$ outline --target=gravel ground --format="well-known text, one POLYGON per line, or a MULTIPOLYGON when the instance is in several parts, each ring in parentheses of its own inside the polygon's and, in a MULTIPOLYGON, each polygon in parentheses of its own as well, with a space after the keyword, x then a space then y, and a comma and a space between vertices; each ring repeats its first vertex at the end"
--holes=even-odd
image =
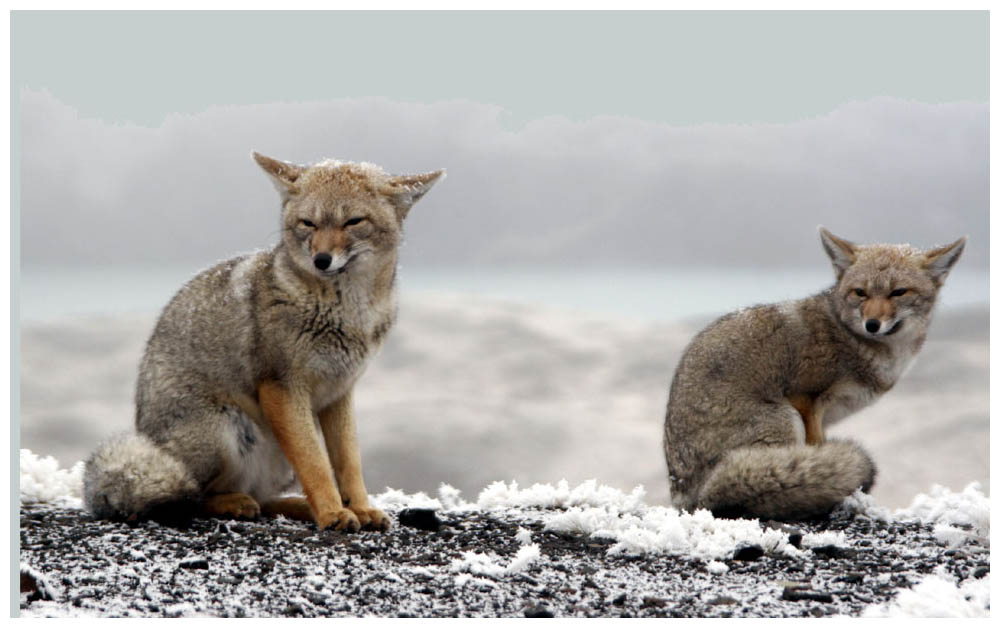
POLYGON ((713 561, 666 554, 609 554, 610 539, 542 530, 544 509, 492 512, 391 511, 394 527, 387 533, 342 534, 283 519, 250 521, 195 520, 181 529, 148 522, 131 527, 122 523, 96 521, 78 509, 26 503, 20 512, 21 616, 242 616, 526 617, 762 617, 857 616, 873 605, 885 604, 929 574, 948 575, 960 585, 976 580, 989 582, 989 541, 974 538, 950 549, 936 541, 932 527, 917 523, 884 522, 838 510, 828 519, 783 528, 791 544, 798 546, 803 533, 826 533, 836 544, 813 546, 796 558, 751 546, 739 548, 728 559, 713 561))

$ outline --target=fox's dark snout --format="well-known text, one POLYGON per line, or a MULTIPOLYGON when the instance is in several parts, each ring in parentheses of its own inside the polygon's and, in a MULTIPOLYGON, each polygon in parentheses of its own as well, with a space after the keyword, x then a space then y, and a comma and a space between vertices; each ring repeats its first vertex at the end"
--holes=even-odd
POLYGON ((313 261, 315 267, 320 270, 325 270, 330 267, 332 262, 332 258, 330 254, 326 253, 319 253, 314 256, 313 261))

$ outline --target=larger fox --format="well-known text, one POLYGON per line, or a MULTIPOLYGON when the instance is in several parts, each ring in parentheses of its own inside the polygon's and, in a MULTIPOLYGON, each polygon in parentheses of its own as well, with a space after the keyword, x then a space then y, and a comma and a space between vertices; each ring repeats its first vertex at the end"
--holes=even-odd
POLYGON ((396 264, 402 224, 410 208, 444 174, 440 171, 410 176, 391 176, 374 165, 327 161, 304 167, 252 154, 280 192, 282 238, 274 248, 223 262, 191 279, 166 306, 147 345, 139 372, 136 394, 136 433, 103 444, 86 462, 84 481, 84 503, 96 516, 114 518, 171 517, 182 511, 219 516, 248 517, 280 514, 341 530, 388 529, 389 519, 370 504, 362 477, 352 406, 352 387, 394 321, 396 264), (278 497, 293 486, 297 477, 306 497, 278 497))
POLYGON ((802 300, 746 308, 722 317, 698 334, 683 354, 671 386, 665 423, 664 445, 674 506, 685 509, 707 508, 717 515, 779 519, 803 519, 824 515, 858 488, 868 491, 877 471, 869 455, 853 441, 825 439, 824 427, 863 408, 891 389, 923 344, 938 291, 964 248, 965 239, 925 252, 906 245, 855 245, 820 228, 821 241, 833 264, 837 282, 832 288, 802 300))

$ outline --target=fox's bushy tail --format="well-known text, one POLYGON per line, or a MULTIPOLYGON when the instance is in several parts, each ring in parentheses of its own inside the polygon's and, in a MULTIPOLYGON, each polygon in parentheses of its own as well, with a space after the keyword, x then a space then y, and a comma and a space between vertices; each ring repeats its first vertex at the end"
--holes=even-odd
POLYGON ((199 496, 198 484, 184 464, 158 446, 145 435, 132 433, 117 436, 102 444, 86 462, 84 473, 84 505, 95 517, 131 521, 149 518, 179 522, 189 519, 197 507, 199 496))
POLYGON ((859 488, 866 491, 874 484, 876 468, 870 456, 855 442, 844 440, 831 440, 820 446, 755 447, 734 450, 725 455, 710 473, 698 493, 696 507, 707 508, 719 517, 751 517, 782 520, 806 519, 826 515, 837 505, 859 488))

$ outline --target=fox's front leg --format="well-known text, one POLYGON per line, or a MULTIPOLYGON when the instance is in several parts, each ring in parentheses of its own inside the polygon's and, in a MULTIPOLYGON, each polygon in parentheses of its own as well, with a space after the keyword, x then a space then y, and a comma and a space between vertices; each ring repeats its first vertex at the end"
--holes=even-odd
POLYGON ((359 447, 357 441, 352 405, 351 391, 319 413, 319 420, 338 486, 348 508, 356 514, 362 526, 380 530, 387 530, 390 525, 389 519, 379 510, 370 506, 367 491, 363 481, 359 447))
POLYGON ((258 387, 259 404, 283 453, 293 469, 303 489, 315 522, 320 529, 332 526, 338 530, 356 531, 361 527, 358 518, 351 510, 345 508, 335 484, 329 461, 316 432, 308 394, 304 391, 289 389, 274 381, 264 381, 258 387))

